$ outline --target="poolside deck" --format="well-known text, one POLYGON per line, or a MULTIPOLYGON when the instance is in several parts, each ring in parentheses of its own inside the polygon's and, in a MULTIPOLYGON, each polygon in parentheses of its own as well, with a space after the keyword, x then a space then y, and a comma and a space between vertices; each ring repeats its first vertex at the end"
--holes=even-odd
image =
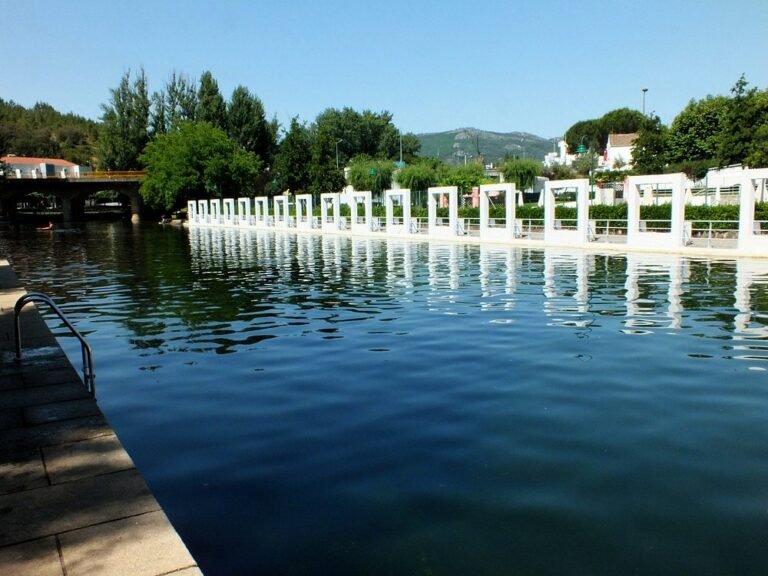
POLYGON ((16 301, 24 292, 8 262, 0 259, 0 466, 0 573, 17 576, 141 575, 156 576, 169 574, 189 576, 202 574, 200 569, 171 524, 94 400, 89 395, 76 372, 34 306, 26 306, 22 315, 23 361, 14 360, 13 308, 16 301))

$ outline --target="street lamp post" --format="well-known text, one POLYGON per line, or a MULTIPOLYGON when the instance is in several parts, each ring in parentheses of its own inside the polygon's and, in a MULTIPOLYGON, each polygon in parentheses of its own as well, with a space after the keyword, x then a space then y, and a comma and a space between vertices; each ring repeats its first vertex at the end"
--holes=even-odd
POLYGON ((646 105, 646 94, 648 90, 648 88, 642 88, 643 97, 642 98, 642 111, 643 115, 645 115, 646 105))
POLYGON ((335 141, 336 161, 336 168, 338 171, 339 167, 339 157, 338 144, 344 140, 342 139, 338 139, 335 141))

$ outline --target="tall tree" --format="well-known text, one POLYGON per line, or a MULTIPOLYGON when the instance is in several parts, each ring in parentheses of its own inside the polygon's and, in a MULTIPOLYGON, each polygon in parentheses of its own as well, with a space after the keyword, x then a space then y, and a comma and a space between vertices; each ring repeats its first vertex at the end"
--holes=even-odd
POLYGON ((750 153, 754 129, 761 125, 759 108, 757 105, 758 93, 756 88, 748 88, 749 84, 742 73, 739 79, 731 90, 732 97, 729 102, 723 120, 723 128, 718 148, 717 160, 720 167, 744 162, 750 153))
POLYGON ((634 171, 640 174, 658 174, 663 172, 667 162, 667 150, 668 128, 663 124, 658 116, 650 115, 648 124, 639 131, 638 136, 633 145, 633 165, 634 171))
POLYGON ((756 122, 749 153, 746 159, 746 164, 751 168, 759 168, 768 167, 768 90, 763 90, 756 93, 754 98, 753 105, 755 109, 755 116, 756 122))
POLYGON ((121 170, 137 169, 141 167, 140 155, 149 140, 148 128, 150 107, 146 76, 141 68, 132 82, 130 70, 124 74, 117 88, 110 90, 110 101, 102 106, 102 130, 99 151, 101 166, 106 169, 121 170))
POLYGON ((197 104, 197 93, 195 87, 195 82, 187 75, 173 71, 170 78, 166 84, 164 91, 165 97, 165 117, 168 130, 176 130, 183 122, 196 120, 197 104))
POLYGON ((217 83, 210 71, 206 71, 201 74, 197 98, 197 119, 201 121, 205 121, 220 129, 226 130, 227 125, 226 112, 226 104, 221 94, 217 83))
POLYGON ((723 127, 724 117, 728 107, 728 99, 721 96, 715 97, 709 96, 699 101, 691 100, 683 111, 676 116, 671 125, 669 133, 669 163, 678 163, 686 161, 710 159, 715 158, 717 154, 719 141, 723 127))
POLYGON ((149 128, 150 136, 153 138, 168 131, 168 121, 166 115, 166 109, 165 105, 166 97, 164 89, 153 93, 151 99, 151 104, 149 124, 149 128))
POLYGON ((231 138, 241 145, 247 151, 252 152, 261 158, 265 165, 270 165, 275 146, 274 142, 276 134, 274 134, 272 126, 266 119, 263 104, 257 96, 251 94, 248 89, 239 85, 233 92, 227 110, 227 131, 231 138))
MULTIPOLYGON (((406 133, 401 136, 399 144, 402 149, 402 160, 407 163, 414 163, 421 148, 421 144, 417 136, 412 133, 406 133)), ((398 151, 398 159, 399 157, 399 149, 398 151)))
POLYGON ((305 125, 299 121, 295 116, 291 121, 290 128, 280 144, 278 152, 274 159, 273 170, 274 185, 280 190, 289 189, 294 192, 309 191, 311 181, 309 169, 312 156, 309 131, 305 125))
POLYGON ((337 166, 336 155, 338 140, 326 126, 319 126, 315 125, 311 133, 311 161, 309 170, 311 182, 310 188, 312 193, 318 194, 341 191, 345 184, 343 170, 337 166))
MULTIPOLYGON (((328 109, 319 114, 314 123, 317 131, 327 133, 338 145, 340 163, 345 164, 353 157, 363 155, 373 158, 394 160, 399 159, 400 144, 400 132, 392 123, 392 115, 385 111, 378 113, 366 110, 361 113, 347 107, 340 110, 336 109, 328 109)), ((404 155, 409 151, 418 151, 418 143, 413 141, 416 137, 412 136, 404 139, 404 155)))
POLYGON ((768 121, 757 128, 754 133, 752 145, 750 153, 746 160, 747 165, 751 168, 764 168, 768 167, 768 121))

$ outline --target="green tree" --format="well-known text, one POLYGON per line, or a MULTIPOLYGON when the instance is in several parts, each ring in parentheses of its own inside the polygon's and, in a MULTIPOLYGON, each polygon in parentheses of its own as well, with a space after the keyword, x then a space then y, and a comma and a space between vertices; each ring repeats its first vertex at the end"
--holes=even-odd
POLYGON ((311 192, 315 194, 340 191, 345 185, 343 170, 336 167, 336 146, 337 140, 328 130, 326 126, 315 126, 311 132, 311 160, 309 172, 311 181, 310 188, 311 192))
MULTIPOLYGON (((388 112, 375 113, 369 110, 358 112, 348 107, 343 109, 328 109, 319 114, 314 123, 317 132, 328 134, 338 145, 340 164, 345 164, 354 156, 366 156, 379 159, 399 159, 400 149, 400 132, 392 123, 392 115, 388 112)), ((409 151, 413 157, 419 145, 415 136, 405 137, 403 141, 404 160, 409 151)))
POLYGON ((760 110, 758 104, 758 93, 756 88, 748 88, 748 84, 743 73, 731 90, 732 97, 729 102, 723 118, 723 127, 718 147, 717 161, 720 166, 726 166, 732 164, 743 163, 750 154, 754 130, 761 125, 760 110))
POLYGON ((669 163, 677 163, 715 158, 718 150, 718 144, 723 128, 723 121, 728 105, 728 99, 721 96, 716 97, 709 96, 699 101, 691 100, 683 111, 676 116, 671 125, 669 133, 669 163))
POLYGON ((164 112, 166 124, 168 130, 175 130, 184 122, 196 120, 197 104, 197 93, 195 89, 195 82, 187 75, 173 71, 170 78, 167 83, 163 92, 165 94, 164 107, 164 112))
POLYGON ((166 117, 165 100, 166 98, 164 89, 153 93, 151 97, 151 102, 149 124, 149 129, 150 137, 153 138, 168 131, 168 121, 166 117))
POLYGON ((242 86, 237 86, 234 90, 227 108, 227 131, 230 137, 248 151, 257 155, 266 166, 270 165, 275 146, 273 128, 266 119, 264 107, 260 99, 256 96, 251 94, 248 89, 242 86))
POLYGON ((667 163, 667 150, 668 128, 662 124, 658 116, 652 115, 649 119, 649 123, 639 131, 638 136, 633 145, 633 170, 639 174, 654 174, 663 173, 667 163))
POLYGON ((551 180, 562 180, 576 178, 577 176, 576 172, 572 167, 556 163, 543 168, 541 175, 551 180))
POLYGON ((574 155, 582 142, 586 148, 591 148, 601 154, 606 148, 609 134, 616 133, 632 133, 637 132, 649 122, 641 112, 627 108, 621 108, 608 112, 598 119, 580 121, 571 126, 566 132, 565 137, 569 152, 574 155))
POLYGON ((206 122, 194 122, 188 121, 179 125, 177 129, 160 135, 148 145, 141 159, 146 166, 146 175, 141 188, 142 197, 149 206, 170 210, 183 204, 186 200, 204 197, 218 197, 225 193, 234 195, 253 195, 253 184, 262 168, 260 160, 253 154, 244 150, 219 129, 206 122))
POLYGON ((141 68, 132 83, 130 70, 124 74, 117 88, 110 90, 110 101, 102 106, 102 130, 100 140, 99 155, 102 168, 116 170, 129 170, 141 168, 140 156, 149 139, 148 127, 149 123, 150 105, 146 76, 141 68))
POLYGON ((585 120, 577 122, 570 127, 566 132, 564 138, 567 144, 569 154, 575 154, 582 143, 586 148, 596 150, 602 149, 605 145, 602 141, 602 130, 599 120, 585 120))
POLYGON ((518 190, 526 190, 534 186, 536 179, 542 172, 542 166, 540 162, 530 159, 512 159, 506 161, 500 169, 506 181, 513 182, 518 190))
POLYGON ((578 155, 574 160, 572 164, 572 168, 578 175, 585 176, 589 176, 593 171, 597 165, 598 161, 598 154, 593 150, 591 149, 578 155))
POLYGON ((421 142, 415 134, 411 133, 406 133, 402 135, 401 143, 402 147, 402 158, 404 162, 410 164, 416 161, 421 148, 421 142))
POLYGON ((756 122, 752 136, 752 140, 747 158, 745 163, 751 168, 757 168, 768 167, 768 90, 757 92, 754 97, 753 105, 755 110, 754 116, 756 122))
MULTIPOLYGON (((599 121, 601 125, 601 131, 605 139, 603 146, 607 145, 607 139, 609 134, 630 133, 634 133, 638 131, 647 124, 648 118, 639 111, 624 107, 611 111, 602 116, 599 121)), ((604 151, 604 148, 599 151, 604 151)))
POLYGON ((759 126, 755 131, 751 148, 750 153, 746 160, 747 165, 751 168, 763 168, 768 167, 768 121, 759 126))
POLYGON ((480 164, 474 163, 469 164, 447 167, 440 176, 440 185, 457 186, 461 194, 467 194, 471 192, 472 188, 480 185, 484 180, 483 168, 480 164))
POLYGON ((376 195, 380 194, 385 190, 391 187, 393 172, 393 165, 391 161, 385 160, 375 160, 367 156, 358 156, 350 163, 349 180, 350 184, 357 190, 368 190, 376 195))
POLYGON ((408 164, 397 173, 396 180, 401 187, 410 189, 413 192, 426 192, 428 188, 437 185, 438 177, 436 169, 428 162, 422 162, 412 164, 408 164))
POLYGON ((199 87, 197 95, 197 107, 196 116, 198 120, 208 122, 215 127, 225 130, 227 126, 226 109, 226 104, 221 94, 217 83, 210 71, 204 71, 200 78, 199 87))
POLYGON ((309 172, 312 155, 309 130, 304 124, 299 122, 298 118, 294 117, 291 121, 290 127, 279 146, 279 150, 274 160, 273 171, 276 189, 289 189, 295 193, 309 190, 311 181, 309 172))
POLYGON ((0 153, 5 154, 10 153, 23 156, 62 158, 83 165, 94 165, 99 126, 95 122, 70 113, 62 114, 46 103, 39 102, 29 109, 10 101, 5 101, 0 98, 0 153))

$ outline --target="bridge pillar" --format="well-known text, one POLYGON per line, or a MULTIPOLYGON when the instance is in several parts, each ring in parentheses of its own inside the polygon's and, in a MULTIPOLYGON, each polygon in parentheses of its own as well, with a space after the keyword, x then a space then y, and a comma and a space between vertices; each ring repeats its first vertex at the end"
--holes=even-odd
POLYGON ((84 199, 76 196, 72 197, 63 195, 61 196, 62 204, 62 215, 64 223, 70 223, 77 220, 82 220, 84 217, 84 199))
POLYGON ((141 196, 137 193, 133 194, 129 194, 130 201, 131 205, 131 222, 135 224, 140 222, 141 200, 141 196))
POLYGON ((5 218, 11 221, 15 220, 17 209, 16 205, 17 203, 17 198, 13 195, 6 196, 0 197, 0 218, 5 218))

